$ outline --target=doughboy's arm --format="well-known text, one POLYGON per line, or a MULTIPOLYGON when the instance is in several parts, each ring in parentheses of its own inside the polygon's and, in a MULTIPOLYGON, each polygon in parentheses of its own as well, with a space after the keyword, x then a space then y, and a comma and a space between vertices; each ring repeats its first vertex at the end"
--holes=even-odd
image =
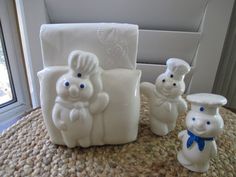
POLYGON ((105 92, 100 92, 102 93, 98 93, 97 97, 94 102, 93 101, 90 105, 90 112, 93 114, 99 113, 103 111, 104 111, 104 110, 107 106, 109 102, 109 95, 105 92))
POLYGON ((61 120, 61 112, 60 108, 56 105, 55 106, 52 113, 52 118, 54 123, 57 128, 64 131, 68 129, 67 128, 64 122, 64 121, 61 120))
POLYGON ((185 135, 187 132, 188 131, 184 130, 180 132, 179 131, 178 138, 178 139, 182 140, 185 135))
POLYGON ((211 152, 211 156, 214 157, 217 155, 217 146, 215 141, 213 141, 212 151, 211 152))
POLYGON ((147 82, 144 82, 140 84, 140 92, 150 99, 150 98, 154 98, 155 96, 155 92, 154 94, 155 90, 155 85, 151 83, 147 82))
POLYGON ((182 114, 186 112, 188 107, 187 104, 187 103, 180 95, 178 103, 178 110, 179 114, 182 114))
POLYGON ((73 122, 79 120, 81 120, 86 119, 87 115, 87 112, 85 108, 83 106, 81 109, 81 107, 77 109, 72 109, 70 112, 70 120, 73 122))

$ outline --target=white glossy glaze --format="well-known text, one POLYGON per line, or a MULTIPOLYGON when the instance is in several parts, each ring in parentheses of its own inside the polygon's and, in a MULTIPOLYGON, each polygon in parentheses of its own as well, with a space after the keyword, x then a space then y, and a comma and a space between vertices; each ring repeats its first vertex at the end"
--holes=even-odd
POLYGON ((81 146, 86 147, 93 145, 114 144, 118 144, 127 143, 133 141, 137 138, 140 105, 139 84, 141 73, 140 71, 123 69, 104 70, 99 67, 99 61, 96 55, 89 52, 76 50, 71 52, 68 58, 68 66, 61 66, 47 67, 38 73, 41 89, 40 95, 43 114, 47 129, 51 139, 54 143, 66 145, 69 147, 81 146))
MULTIPOLYGON (((85 147, 87 147, 91 145, 90 135, 92 128, 94 116, 93 118, 93 114, 100 114, 105 109, 108 104, 109 100, 108 94, 99 89, 99 86, 102 85, 98 65, 98 61, 97 57, 93 54, 87 52, 81 51, 73 51, 70 55, 68 61, 69 71, 58 79, 56 85, 56 89, 57 95, 53 109, 52 114, 52 118, 55 125, 61 132, 63 140, 68 147, 74 147, 78 145, 85 147), (94 82, 91 78, 96 76, 99 82, 94 82)), ((101 138, 100 142, 102 145, 103 141, 101 138)))
POLYGON ((178 157, 177 155, 178 160, 183 166, 192 171, 199 172, 204 172, 208 171, 210 158, 216 156, 217 152, 217 148, 216 143, 214 139, 217 136, 222 133, 224 124, 221 116, 219 113, 219 106, 226 104, 227 100, 223 96, 212 94, 203 93, 199 94, 193 94, 187 96, 187 100, 191 102, 191 109, 188 113, 186 117, 186 124, 188 131, 186 130, 179 133, 178 137, 182 142, 182 150, 178 152, 178 157), (201 149, 197 141, 193 141, 188 148, 187 143, 190 137, 188 130, 196 136, 204 139, 205 146, 201 149))
POLYGON ((184 93, 185 89, 184 77, 190 70, 189 64, 180 59, 172 58, 167 60, 167 67, 166 72, 157 77, 155 85, 147 82, 141 83, 141 93, 147 96, 149 100, 150 112, 150 116, 151 128, 152 132, 156 134, 161 136, 166 135, 175 128, 176 124, 176 120, 179 114, 183 113, 187 110, 187 106, 186 101, 180 96, 184 93))

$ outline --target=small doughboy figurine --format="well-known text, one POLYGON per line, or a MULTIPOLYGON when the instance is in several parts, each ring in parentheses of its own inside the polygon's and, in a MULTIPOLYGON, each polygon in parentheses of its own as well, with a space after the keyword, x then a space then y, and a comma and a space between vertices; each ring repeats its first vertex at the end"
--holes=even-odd
POLYGON ((157 135, 161 136, 166 135, 175 128, 176 124, 176 120, 179 114, 186 112, 187 108, 187 104, 185 100, 180 96, 184 93, 185 89, 184 77, 190 70, 189 64, 184 61, 180 59, 175 58, 167 59, 167 67, 166 71, 157 78, 155 85, 151 83, 145 82, 141 83, 140 89, 143 94, 148 97, 149 101, 150 111, 150 115, 151 131, 157 135))
POLYGON ((192 171, 199 172, 206 172, 209 167, 209 162, 210 158, 216 156, 217 152, 217 148, 215 140, 215 137, 219 135, 223 130, 224 123, 222 118, 219 112, 219 107, 226 104, 227 101, 225 97, 219 95, 211 94, 202 93, 198 94, 187 95, 187 99, 191 103, 191 109, 188 113, 186 117, 186 122, 187 130, 182 131, 178 134, 178 138, 182 141, 182 150, 178 152, 177 158, 180 163, 186 168, 192 171))
MULTIPOLYGON (((68 72, 59 78, 56 84, 57 98, 56 96, 55 102, 52 113, 52 118, 55 125, 61 132, 63 139, 65 143, 68 147, 73 147, 78 146, 87 147, 92 144, 91 135, 93 127, 94 117, 95 116, 103 111, 107 107, 109 100, 109 95, 102 91, 101 85, 102 85, 99 72, 99 67, 98 58, 93 54, 88 52, 76 50, 70 53, 68 61, 68 72), (91 78, 95 77, 95 79, 91 78)), ((99 127, 100 129, 104 127, 99 127)))

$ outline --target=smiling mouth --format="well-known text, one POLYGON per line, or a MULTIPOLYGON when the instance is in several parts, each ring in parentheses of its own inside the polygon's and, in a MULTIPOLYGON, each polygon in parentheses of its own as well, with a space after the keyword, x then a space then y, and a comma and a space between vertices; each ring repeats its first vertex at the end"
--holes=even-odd
POLYGON ((74 97, 70 96, 70 100, 73 101, 78 101, 78 96, 72 96, 74 97))
POLYGON ((195 128, 193 128, 195 132, 196 132, 200 135, 204 134, 206 131, 207 130, 199 130, 195 128))
POLYGON ((168 95, 169 95, 169 91, 167 89, 163 88, 162 90, 163 94, 168 95))

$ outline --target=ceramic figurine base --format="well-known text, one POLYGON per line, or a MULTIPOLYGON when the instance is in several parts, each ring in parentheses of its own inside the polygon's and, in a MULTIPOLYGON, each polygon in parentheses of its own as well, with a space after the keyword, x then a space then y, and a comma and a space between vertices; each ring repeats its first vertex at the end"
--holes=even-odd
POLYGON ((74 51, 70 54, 67 67, 48 67, 38 73, 41 89, 40 95, 43 114, 50 137, 53 142, 57 144, 62 144, 71 147, 79 146, 86 147, 93 145, 114 144, 118 144, 127 143, 136 140, 138 129, 140 103, 139 86, 141 72, 136 70, 119 69, 109 70, 102 70, 99 66, 98 58, 92 53, 81 51, 74 51), (125 87, 120 86, 125 85, 125 87))
POLYGON ((141 83, 141 93, 148 97, 149 101, 150 111, 150 115, 151 131, 157 135, 161 136, 166 135, 175 128, 178 115, 184 113, 187 109, 187 104, 185 100, 180 96, 184 93, 185 89, 184 77, 190 70, 189 64, 182 60, 174 58, 167 60, 167 70, 157 78, 155 85, 147 82, 141 83))
POLYGON ((186 122, 187 130, 182 131, 178 134, 178 138, 182 141, 182 150, 178 152, 177 158, 180 163, 186 168, 192 171, 199 172, 204 172, 208 171, 210 158, 216 156, 217 152, 217 146, 215 141, 215 137, 219 135, 223 130, 224 123, 222 118, 219 113, 219 107, 226 104, 227 100, 223 96, 212 94, 207 94, 203 93, 201 94, 196 94, 188 95, 187 98, 188 101, 191 102, 191 109, 188 113, 186 117, 186 122))

